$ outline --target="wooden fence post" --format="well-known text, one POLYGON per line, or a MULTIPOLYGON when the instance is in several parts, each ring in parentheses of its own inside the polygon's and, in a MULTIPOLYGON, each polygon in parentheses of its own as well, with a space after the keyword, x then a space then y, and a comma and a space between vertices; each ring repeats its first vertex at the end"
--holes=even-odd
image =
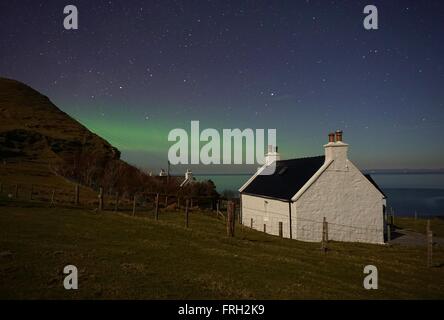
POLYGON ((136 194, 134 194, 133 199, 133 206, 132 215, 135 216, 136 210, 136 194))
POLYGON ((415 211, 414 218, 416 221, 417 219, 417 211, 415 211))
POLYGON ((230 237, 234 237, 234 227, 235 223, 234 218, 234 211, 235 207, 233 202, 231 200, 228 204, 227 211, 227 235, 230 237))
POLYGON ((119 192, 116 192, 115 201, 115 206, 114 211, 117 212, 118 210, 119 194, 119 192))
POLYGON ((189 207, 188 209, 189 204, 189 200, 187 198, 186 203, 185 209, 186 223, 186 228, 190 227, 189 226, 189 207))
POLYGON ((325 221, 325 239, 327 244, 329 240, 327 239, 329 239, 328 230, 328 223, 329 222, 325 221))
POLYGON ((229 204, 231 204, 229 201, 227 208, 227 217, 226 222, 227 232, 227 236, 230 237, 231 235, 231 205, 229 204))
POLYGON ((159 204, 159 193, 156 194, 155 203, 155 220, 158 220, 159 204))
POLYGON ((283 223, 281 222, 279 222, 279 237, 281 237, 282 239, 283 235, 283 223))
POLYGON ((168 204, 168 195, 166 195, 165 198, 165 208, 167 208, 168 204))
POLYGON ((74 203, 75 205, 79 205, 79 186, 77 183, 75 186, 75 190, 74 203))
POLYGON ((236 204, 233 200, 232 205, 232 221, 231 225, 232 233, 232 237, 234 237, 235 233, 235 216, 236 208, 236 204))
POLYGON ((239 202, 239 224, 242 224, 242 218, 243 220, 242 213, 242 195, 240 195, 239 202))
POLYGON ((98 211, 102 211, 103 209, 103 188, 101 187, 100 186, 98 198, 99 202, 98 211))
POLYGON ((190 201, 190 207, 193 208, 193 198, 191 198, 190 201))
POLYGON ((387 224, 387 242, 390 242, 391 240, 391 228, 390 224, 387 224))
MULTIPOLYGON (((433 232, 429 229, 427 232, 427 267, 429 268, 433 267, 433 232)), ((429 224, 428 225, 429 227, 429 224)))
POLYGON ((266 233, 266 224, 264 224, 263 232, 266 233))
POLYGON ((430 221, 430 219, 427 219, 426 229, 427 245, 427 267, 431 267, 432 265, 432 252, 433 238, 431 230, 430 221))
POLYGON ((253 228, 253 218, 251 218, 250 223, 250 227, 253 228))
POLYGON ((51 201, 50 205, 54 205, 53 204, 55 205, 55 188, 54 190, 53 188, 51 197, 51 201))
POLYGON ((327 251, 328 234, 327 233, 327 224, 326 217, 323 218, 322 229, 322 239, 321 250, 325 252, 327 251))

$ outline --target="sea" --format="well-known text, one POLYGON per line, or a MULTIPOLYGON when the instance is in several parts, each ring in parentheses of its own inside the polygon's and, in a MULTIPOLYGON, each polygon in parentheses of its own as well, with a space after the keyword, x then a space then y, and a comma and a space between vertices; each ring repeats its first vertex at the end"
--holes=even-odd
MULTIPOLYGON (((387 203, 389 208, 393 208, 395 215, 400 216, 415 216, 415 214, 419 217, 444 216, 444 174, 429 173, 425 174, 421 173, 376 173, 371 175, 387 196, 387 203)), ((224 174, 218 175, 206 175, 196 176, 196 180, 205 180, 210 179, 214 182, 219 193, 226 191, 236 191, 252 176, 247 174, 228 175, 224 174)))

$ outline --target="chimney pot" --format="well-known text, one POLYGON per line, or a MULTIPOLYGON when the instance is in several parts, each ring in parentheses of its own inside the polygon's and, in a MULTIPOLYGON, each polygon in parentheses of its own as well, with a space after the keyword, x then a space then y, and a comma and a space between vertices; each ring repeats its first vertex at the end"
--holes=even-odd
POLYGON ((335 135, 333 132, 328 134, 329 142, 335 142, 335 135))
POLYGON ((341 130, 337 130, 335 134, 336 142, 342 142, 343 138, 343 132, 341 130))
POLYGON ((268 165, 269 165, 275 161, 276 161, 280 160, 280 156, 278 152, 278 147, 273 145, 268 145, 268 152, 265 156, 265 164, 268 165))

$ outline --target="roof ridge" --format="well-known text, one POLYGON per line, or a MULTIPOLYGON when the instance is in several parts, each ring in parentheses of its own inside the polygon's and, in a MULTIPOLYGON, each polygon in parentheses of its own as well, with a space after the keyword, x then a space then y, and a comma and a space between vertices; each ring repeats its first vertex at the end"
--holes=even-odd
POLYGON ((277 162, 293 161, 296 160, 310 159, 319 158, 325 157, 325 155, 318 155, 320 156, 315 156, 303 157, 290 159, 278 160, 277 162))

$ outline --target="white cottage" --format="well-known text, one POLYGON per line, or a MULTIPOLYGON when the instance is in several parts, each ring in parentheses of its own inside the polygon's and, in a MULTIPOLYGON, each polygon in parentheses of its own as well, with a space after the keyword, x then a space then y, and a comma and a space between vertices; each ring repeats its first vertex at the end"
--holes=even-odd
POLYGON ((242 223, 247 226, 271 234, 304 241, 321 241, 323 221, 325 217, 328 224, 328 240, 374 243, 379 244, 384 243, 386 196, 369 175, 364 175, 347 157, 348 145, 342 141, 342 131, 329 134, 329 141, 324 147, 326 155, 322 156, 285 160, 280 160, 280 156, 276 149, 269 149, 266 157, 266 164, 255 173, 240 189, 242 223), (272 174, 263 174, 272 165, 276 167, 272 174))

